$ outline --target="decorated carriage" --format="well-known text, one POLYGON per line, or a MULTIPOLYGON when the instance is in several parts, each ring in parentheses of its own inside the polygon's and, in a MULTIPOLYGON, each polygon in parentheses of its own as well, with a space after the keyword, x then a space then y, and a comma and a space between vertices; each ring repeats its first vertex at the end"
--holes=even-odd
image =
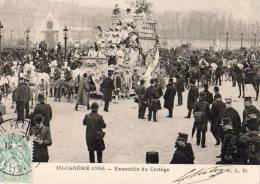
POLYGON ((96 87, 96 92, 100 93, 100 85, 105 75, 106 77, 109 71, 113 73, 113 78, 117 79, 121 78, 121 85, 120 89, 126 88, 130 90, 130 93, 133 93, 133 89, 137 82, 137 80, 133 80, 136 74, 134 71, 138 71, 138 74, 147 81, 151 78, 154 72, 158 69, 159 59, 159 38, 156 32, 156 22, 152 19, 150 7, 151 5, 144 0, 137 0, 131 4, 131 5, 127 10, 125 15, 122 14, 118 5, 116 5, 112 15, 112 24, 108 31, 104 32, 99 25, 95 31, 96 39, 95 45, 91 48, 87 57, 82 57, 80 60, 82 64, 80 69, 80 73, 86 72, 92 74, 96 87))

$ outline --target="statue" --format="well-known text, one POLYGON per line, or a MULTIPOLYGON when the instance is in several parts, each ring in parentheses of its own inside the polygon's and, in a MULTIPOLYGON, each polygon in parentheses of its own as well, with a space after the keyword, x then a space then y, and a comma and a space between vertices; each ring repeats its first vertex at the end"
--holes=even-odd
POLYGON ((114 14, 112 15, 116 15, 115 16, 120 14, 120 9, 118 4, 115 4, 115 7, 112 13, 114 14))

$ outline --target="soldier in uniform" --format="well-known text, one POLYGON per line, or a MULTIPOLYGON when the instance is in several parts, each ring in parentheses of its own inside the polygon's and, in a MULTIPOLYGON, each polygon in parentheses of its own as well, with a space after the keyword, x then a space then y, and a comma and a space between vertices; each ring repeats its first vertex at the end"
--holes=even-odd
POLYGON ((145 83, 144 79, 143 81, 142 79, 140 82, 140 86, 139 84, 136 89, 136 94, 138 97, 138 118, 141 119, 145 119, 145 117, 144 117, 147 105, 146 103, 145 94, 146 90, 144 85, 145 83))
POLYGON ((188 94, 187 102, 188 114, 185 118, 190 118, 191 116, 192 111, 194 107, 194 105, 197 100, 199 96, 199 91, 197 87, 195 86, 195 82, 196 81, 192 80, 190 82, 190 88, 188 94))
POLYGON ((178 106, 181 106, 183 103, 183 98, 182 94, 184 91, 185 82, 184 78, 180 75, 178 75, 176 76, 177 80, 175 84, 177 90, 178 102, 178 106))
POLYGON ((164 96, 164 107, 169 110, 169 115, 167 116, 168 118, 172 118, 173 114, 174 103, 174 99, 176 94, 176 88, 173 82, 173 79, 169 79, 169 82, 166 88, 166 90, 164 96))
POLYGON ((259 131, 260 121, 260 112, 252 103, 252 98, 250 97, 245 97, 244 100, 244 106, 245 108, 243 112, 243 117, 242 130, 244 133, 248 130, 245 129, 250 128, 251 130, 258 131, 259 131))
POLYGON ((216 141, 216 145, 220 145, 220 122, 218 120, 219 115, 221 111, 225 108, 225 103, 222 102, 221 96, 220 94, 216 94, 215 97, 215 99, 212 105, 211 110, 211 131, 216 141))
POLYGON ((206 100, 206 94, 204 93, 200 93, 199 101, 195 103, 194 108, 194 112, 193 112, 195 120, 192 132, 194 135, 194 130, 196 127, 197 133, 196 135, 197 139, 196 144, 199 145, 201 145, 202 148, 204 148, 207 146, 205 145, 206 139, 207 126, 209 119, 210 121, 210 109, 209 104, 206 100))
POLYGON ((179 133, 179 135, 176 141, 175 146, 176 149, 172 159, 170 163, 171 164, 194 164, 194 161, 195 157, 193 152, 192 145, 186 141, 188 140, 188 135, 183 133, 179 133))
POLYGON ((146 90, 145 95, 145 99, 146 97, 149 112, 148 117, 148 121, 151 121, 152 115, 153 117, 153 121, 156 122, 157 122, 157 116, 156 116, 158 109, 158 99, 159 97, 158 92, 155 86, 155 82, 154 79, 151 79, 150 81, 150 85, 146 90))
POLYGON ((220 159, 221 157, 221 161, 220 161, 215 164, 238 164, 240 159, 239 153, 238 150, 238 145, 239 135, 238 131, 233 128, 233 124, 230 118, 224 118, 221 125, 223 127, 224 135, 221 152, 220 159))
POLYGON ((213 102, 213 95, 210 91, 209 93, 208 87, 209 88, 208 84, 205 84, 204 86, 204 90, 200 93, 205 93, 206 97, 206 101, 211 105, 213 102))
POLYGON ((226 97, 225 102, 226 100, 225 107, 220 113, 218 122, 219 120, 220 124, 223 120, 224 119, 230 119, 230 120, 232 123, 233 129, 236 130, 240 131, 241 129, 241 120, 239 114, 232 106, 232 100, 231 98, 227 98, 226 97))

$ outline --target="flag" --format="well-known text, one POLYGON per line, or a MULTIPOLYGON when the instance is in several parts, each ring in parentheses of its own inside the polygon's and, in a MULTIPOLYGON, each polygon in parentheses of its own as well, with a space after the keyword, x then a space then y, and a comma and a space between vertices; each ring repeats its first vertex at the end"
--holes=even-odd
POLYGON ((152 78, 152 74, 158 65, 159 63, 159 50, 157 47, 155 56, 153 60, 154 61, 148 61, 149 64, 145 74, 144 77, 143 77, 146 82, 147 86, 149 83, 149 82, 152 78))

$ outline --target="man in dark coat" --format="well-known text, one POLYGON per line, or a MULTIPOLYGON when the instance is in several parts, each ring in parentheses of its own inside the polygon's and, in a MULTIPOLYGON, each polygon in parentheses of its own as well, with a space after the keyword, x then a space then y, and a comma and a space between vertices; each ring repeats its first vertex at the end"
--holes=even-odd
POLYGON ((259 131, 260 121, 260 112, 252 103, 252 98, 250 97, 245 97, 244 100, 244 106, 245 108, 243 112, 243 117, 242 130, 244 134, 247 130, 249 128, 250 130, 259 131))
POLYGON ((215 72, 216 80, 215 86, 216 85, 220 84, 218 85, 221 86, 221 82, 222 70, 222 66, 220 65, 218 65, 215 72))
POLYGON ((159 97, 158 92, 155 86, 155 83, 153 79, 151 79, 150 84, 150 86, 146 89, 145 98, 146 98, 149 112, 148 117, 148 121, 151 121, 152 115, 153 117, 153 121, 156 122, 157 122, 157 116, 156 116, 158 109, 158 99, 159 97))
POLYGON ((144 115, 145 115, 146 108, 147 106, 145 96, 145 90, 146 92, 145 85, 144 87, 145 82, 146 81, 142 80, 140 81, 140 85, 138 85, 136 89, 136 94, 138 97, 138 118, 141 119, 145 119, 144 115))
POLYGON ((177 75, 177 80, 175 84, 177 90, 178 102, 178 106, 181 106, 183 103, 183 98, 182 94, 184 91, 185 80, 184 79, 181 75, 177 75))
POLYGON ((221 157, 221 161, 220 161, 215 164, 238 164, 240 155, 239 157, 238 145, 239 135, 238 131, 234 130, 233 127, 232 122, 229 120, 231 119, 224 119, 221 125, 223 128, 224 136, 221 151, 221 155, 217 158, 221 157))
POLYGON ((171 118, 172 118, 173 114, 174 103, 174 99, 176 94, 176 87, 174 86, 173 79, 169 79, 169 82, 166 89, 164 96, 164 107, 169 110, 169 115, 166 117, 171 118))
POLYGON ((199 91, 197 87, 195 86, 195 82, 196 81, 192 80, 190 82, 190 88, 188 94, 187 103, 188 115, 184 118, 190 118, 191 116, 192 111, 194 107, 194 105, 197 100, 199 96, 199 91))
POLYGON ((212 105, 211 110, 211 131, 216 141, 216 145, 220 145, 220 122, 218 120, 219 115, 221 111, 225 108, 225 103, 222 102, 221 96, 220 94, 216 94, 215 97, 215 99, 212 105))
POLYGON ((89 104, 89 99, 90 87, 88 78, 86 73, 84 73, 83 76, 82 80, 81 78, 80 81, 78 93, 77 100, 75 108, 76 112, 78 110, 78 106, 80 105, 85 106, 87 106, 88 111, 90 109, 89 104))
POLYGON ((108 73, 108 77, 104 78, 104 79, 101 85, 101 91, 103 94, 103 99, 105 103, 104 110, 106 112, 108 112, 109 106, 109 104, 112 100, 112 93, 115 88, 114 83, 114 82, 111 78, 112 74, 110 73, 108 73))
MULTIPOLYGON (((225 108, 221 111, 219 116, 218 120, 221 124, 223 121, 223 119, 230 119, 230 120, 232 123, 233 129, 237 131, 240 131, 241 129, 241 120, 239 114, 232 106, 232 99, 230 98, 226 98, 226 103, 225 108)), ((223 136, 221 136, 222 138, 223 141, 223 136)))
POLYGON ((103 129, 106 128, 106 124, 105 123, 102 116, 98 114, 98 109, 99 107, 97 103, 93 103, 91 106, 91 110, 92 112, 90 114, 86 115, 83 121, 83 125, 87 126, 86 133, 86 141, 89 153, 89 157, 90 163, 95 163, 95 150, 97 153, 97 159, 98 163, 102 163, 102 153, 105 149, 105 144, 103 139, 104 135, 103 129), (103 135, 103 136, 101 135, 102 133, 103 135))
POLYGON ((33 113, 34 115, 37 114, 41 114, 44 118, 44 123, 43 121, 44 126, 49 127, 50 127, 50 122, 52 118, 52 109, 50 105, 45 103, 44 101, 45 99, 43 94, 39 94, 38 97, 38 103, 35 108, 33 113))
POLYGON ((24 120, 24 110, 26 107, 26 117, 30 116, 29 115, 29 109, 30 93, 30 89, 28 85, 26 83, 23 77, 20 77, 18 86, 16 90, 15 91, 15 95, 17 111, 18 115, 17 120, 20 121, 24 120))
POLYGON ((194 108, 194 120, 195 118, 193 129, 193 133, 195 127, 197 131, 196 138, 197 136, 197 143, 195 144, 200 145, 201 143, 201 147, 204 148, 207 146, 205 145, 206 139, 207 125, 210 118, 210 108, 208 103, 206 100, 206 95, 205 93, 201 93, 200 96, 199 101, 195 103, 194 108))
POLYGON ((190 143, 187 143, 187 141, 188 135, 186 134, 179 133, 179 137, 178 137, 176 142, 175 145, 176 149, 172 159, 170 163, 171 164, 194 164, 194 159, 195 159, 192 147, 190 143))
POLYGON ((213 95, 210 91, 209 93, 208 87, 209 88, 208 84, 205 84, 204 86, 204 90, 200 93, 205 93, 206 97, 206 101, 211 105, 213 102, 213 95))
POLYGON ((50 128, 43 125, 44 117, 40 114, 36 114, 33 120, 35 126, 32 127, 30 131, 34 141, 33 142, 34 145, 33 150, 33 162, 48 162, 49 158, 48 150, 48 146, 50 146, 52 145, 52 141, 51 137, 50 128))
POLYGON ((218 96, 222 97, 219 91, 219 87, 217 86, 215 86, 214 89, 214 96, 213 100, 217 100, 216 99, 217 94, 218 96))

